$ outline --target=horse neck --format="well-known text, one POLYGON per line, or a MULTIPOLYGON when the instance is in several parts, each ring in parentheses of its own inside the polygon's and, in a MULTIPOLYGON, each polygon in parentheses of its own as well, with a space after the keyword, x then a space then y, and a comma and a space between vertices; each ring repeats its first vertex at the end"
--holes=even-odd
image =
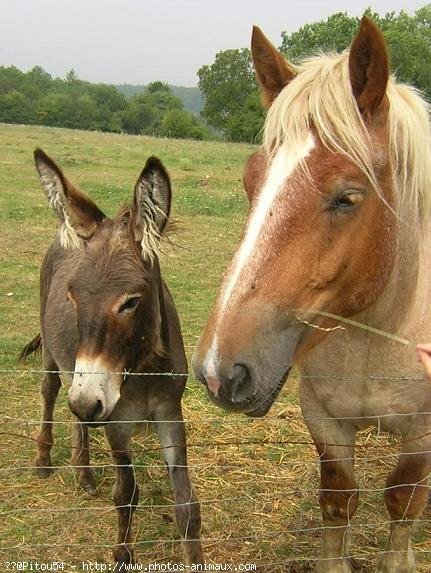
POLYGON ((360 317, 362 321, 393 333, 399 333, 407 338, 412 337, 415 341, 426 340, 431 334, 431 322, 429 314, 431 310, 431 279, 429 271, 429 255, 431 251, 431 225, 423 221, 417 221, 416 217, 407 217, 399 221, 395 260, 388 282, 378 298, 360 317))

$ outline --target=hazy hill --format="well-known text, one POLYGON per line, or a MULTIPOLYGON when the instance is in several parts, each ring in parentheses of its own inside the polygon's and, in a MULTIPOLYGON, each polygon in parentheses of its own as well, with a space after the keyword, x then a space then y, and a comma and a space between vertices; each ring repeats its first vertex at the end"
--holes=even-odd
MULTIPOLYGON (((174 95, 180 98, 183 102, 184 108, 195 113, 200 113, 203 107, 203 100, 202 95, 198 87, 188 87, 169 85, 174 95)), ((146 90, 146 86, 144 85, 121 84, 115 86, 121 93, 129 97, 138 93, 142 93, 146 90)))

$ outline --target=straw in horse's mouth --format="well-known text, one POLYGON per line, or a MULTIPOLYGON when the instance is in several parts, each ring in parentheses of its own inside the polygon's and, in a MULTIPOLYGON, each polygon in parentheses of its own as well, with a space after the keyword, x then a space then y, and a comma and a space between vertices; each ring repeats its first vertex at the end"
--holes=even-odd
POLYGON ((290 366, 286 371, 277 385, 274 389, 264 401, 260 403, 257 407, 252 410, 245 412, 247 416, 252 417, 261 417, 267 414, 267 413, 278 396, 286 381, 290 372, 291 368, 290 366))

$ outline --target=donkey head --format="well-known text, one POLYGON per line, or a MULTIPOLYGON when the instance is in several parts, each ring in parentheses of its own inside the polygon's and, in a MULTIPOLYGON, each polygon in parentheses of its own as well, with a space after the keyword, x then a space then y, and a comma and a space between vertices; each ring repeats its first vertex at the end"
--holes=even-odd
MULTIPOLYGON (((160 161, 154 157, 149 158, 135 186, 132 206, 122 209, 114 219, 107 218, 95 204, 72 185, 53 161, 40 150, 36 150, 35 159, 41 182, 52 208, 60 220, 60 240, 62 247, 58 271, 50 287, 62 291, 51 299, 66 303, 64 321, 72 320, 76 323, 77 341, 75 371, 69 393, 70 409, 83 421, 104 421, 110 416, 119 399, 127 371, 141 369, 163 353, 160 306, 161 280, 158 262, 158 246, 170 214, 171 190, 169 176, 160 161)), ((56 324, 60 340, 70 324, 56 324)))

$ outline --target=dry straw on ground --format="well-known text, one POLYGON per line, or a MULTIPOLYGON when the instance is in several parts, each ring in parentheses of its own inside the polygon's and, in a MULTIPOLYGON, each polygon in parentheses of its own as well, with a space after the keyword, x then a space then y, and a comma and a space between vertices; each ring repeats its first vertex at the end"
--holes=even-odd
MULTIPOLYGON (((189 439, 189 461, 192 478, 202 505, 204 547, 208 561, 215 563, 255 563, 260 571, 279 572, 283 571, 304 572, 313 570, 314 559, 318 558, 321 521, 318 508, 318 461, 295 399, 296 380, 292 379, 288 389, 274 406, 268 419, 254 420, 235 415, 226 415, 211 406, 195 382, 186 394, 184 407, 189 439)), ((111 562, 110 547, 115 541, 115 513, 112 501, 113 472, 106 443, 100 430, 92 430, 93 461, 99 485, 97 498, 87 498, 77 485, 69 461, 68 410, 64 402, 58 413, 55 429, 57 441, 53 451, 54 464, 60 466, 47 481, 38 480, 33 472, 19 468, 31 466, 37 429, 35 422, 17 420, 18 406, 30 398, 19 393, 19 384, 9 393, 7 403, 16 405, 15 417, 2 421, 1 450, 16 453, 8 472, 0 471, 0 494, 3 529, 2 546, 19 547, 0 551, 1 560, 63 560, 71 566, 85 560, 111 562)), ((181 560, 181 551, 173 517, 172 500, 158 442, 154 434, 139 432, 133 439, 135 469, 141 490, 140 507, 136 514, 134 539, 137 562, 181 560)), ((379 552, 383 551, 388 526, 381 491, 361 494, 361 506, 352 523, 353 539, 351 551, 359 571, 374 572, 379 552)), ((356 455, 356 469, 360 487, 365 490, 382 489, 387 474, 395 463, 397 448, 394 440, 369 429, 360 433, 356 455)), ((418 571, 429 571, 430 531, 429 510, 419 525, 416 537, 419 566, 418 571)))

